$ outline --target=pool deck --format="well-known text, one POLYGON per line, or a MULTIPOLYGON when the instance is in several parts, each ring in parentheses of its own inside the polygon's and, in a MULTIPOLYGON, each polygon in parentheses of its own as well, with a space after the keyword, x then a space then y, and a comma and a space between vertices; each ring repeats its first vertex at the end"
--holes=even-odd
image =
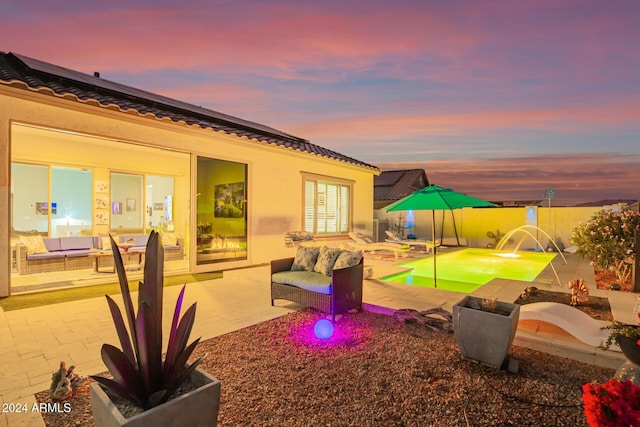
MULTIPOLYGON (((100 348, 103 343, 118 343, 117 338, 104 297, 7 312, 0 310, 0 340, 3 344, 0 354, 0 401, 27 406, 27 413, 0 413, 0 426, 43 426, 44 422, 39 414, 30 410, 35 401, 34 394, 49 388, 52 374, 63 359, 68 365, 75 365, 77 374, 84 376, 105 371, 105 367, 100 357, 100 348)), ((192 336, 207 339, 277 317, 302 307, 279 299, 273 308, 270 302, 269 266, 260 266, 246 269, 227 271, 221 279, 188 284, 184 305, 198 301, 198 312, 192 336)), ((436 289, 419 288, 376 280, 399 270, 394 264, 404 261, 366 255, 365 266, 373 272, 373 277, 364 281, 364 301, 366 310, 388 313, 394 309, 408 308, 419 310, 438 307, 451 311, 452 305, 462 298, 463 294, 436 289)), ((618 368, 625 360, 620 353, 586 346, 561 330, 540 324, 519 328, 514 344, 602 366, 618 368)), ((556 283, 550 268, 545 269, 534 284, 538 288, 569 292, 563 284, 580 277, 591 284, 595 283, 593 268, 578 256, 567 256, 568 264, 564 265, 556 258, 553 263, 563 285, 556 283)), ((479 296, 497 298, 504 301, 514 301, 528 283, 496 279, 473 292, 479 296)), ((608 297, 616 320, 631 322, 631 311, 637 295, 610 291, 592 290, 591 295, 608 297)), ((180 286, 165 288, 165 316, 170 316, 180 286)))
MULTIPOLYGON (((534 286, 538 289, 570 293, 565 284, 576 279, 584 279, 590 285, 590 295, 609 299, 612 312, 615 319, 627 323, 633 323, 632 310, 638 294, 633 294, 595 289, 595 274, 592 266, 580 256, 572 254, 564 254, 567 261, 566 265, 560 256, 556 256, 549 267, 545 268, 533 283, 504 279, 495 279, 475 291, 471 294, 483 298, 494 298, 507 302, 514 302, 527 286, 534 286), (554 273, 554 268, 560 281, 560 285, 554 273)), ((422 288, 386 282, 377 279, 399 272, 396 262, 369 259, 367 264, 373 269, 373 277, 365 281, 365 301, 385 308, 370 307, 373 311, 387 312, 391 309, 409 308, 423 310, 434 307, 441 307, 451 312, 452 306, 462 298, 465 294, 437 289, 422 288)), ((626 359, 619 351, 607 351, 585 344, 563 330, 547 323, 535 321, 526 321, 519 324, 514 344, 520 346, 605 367, 618 368, 626 359)), ((610 322, 601 322, 604 327, 610 322)))

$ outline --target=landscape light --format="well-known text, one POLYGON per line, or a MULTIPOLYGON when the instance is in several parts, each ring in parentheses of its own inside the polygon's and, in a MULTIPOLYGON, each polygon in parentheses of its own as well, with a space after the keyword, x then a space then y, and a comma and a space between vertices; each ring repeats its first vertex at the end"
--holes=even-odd
POLYGON ((332 323, 326 319, 322 319, 315 323, 314 329, 314 333, 317 338, 324 340, 331 338, 334 332, 334 328, 332 323))

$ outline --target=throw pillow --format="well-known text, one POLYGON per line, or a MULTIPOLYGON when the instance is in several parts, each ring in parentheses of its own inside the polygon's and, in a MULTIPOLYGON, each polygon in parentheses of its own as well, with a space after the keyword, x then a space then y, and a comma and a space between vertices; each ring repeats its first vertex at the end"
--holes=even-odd
MULTIPOLYGON (((108 233, 100 233, 98 234, 99 238, 99 245, 98 249, 107 250, 111 250, 111 245, 109 237, 111 235, 108 233)), ((111 234, 116 242, 116 243, 120 241, 119 240, 117 236, 117 233, 111 233, 111 234)))
POLYGON ((304 247, 300 246, 297 250, 295 259, 292 265, 291 270, 296 271, 312 271, 316 263, 320 249, 319 247, 304 247))
POLYGON ((28 254, 35 254, 46 253, 50 252, 47 249, 42 236, 40 234, 35 236, 20 236, 21 242, 26 248, 28 254))
POLYGON ((350 267, 358 265, 362 257, 362 253, 360 252, 342 251, 339 255, 334 265, 333 269, 338 269, 350 267))
POLYGON ((108 236, 101 236, 100 239, 100 249, 107 251, 112 249, 111 244, 110 237, 108 236))
POLYGON ((163 246, 173 246, 177 245, 177 238, 175 233, 169 233, 163 232, 161 235, 161 241, 163 246))
POLYGON ((313 269, 313 271, 320 273, 326 276, 330 276, 333 269, 336 261, 341 251, 339 248, 331 248, 324 245, 320 250, 317 261, 313 269))

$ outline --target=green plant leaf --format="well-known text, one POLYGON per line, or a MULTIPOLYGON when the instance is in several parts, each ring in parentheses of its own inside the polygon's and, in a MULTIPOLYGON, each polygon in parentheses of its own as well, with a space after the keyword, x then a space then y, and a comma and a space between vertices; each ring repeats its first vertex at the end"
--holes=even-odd
MULTIPOLYGON (((156 319, 162 319, 163 301, 164 257, 164 251, 158 233, 151 230, 147 243, 145 251, 144 282, 140 287, 139 302, 143 301, 147 303, 154 313, 156 319)), ((156 325, 156 333, 161 339, 162 335, 162 325, 159 321, 156 325)))
POLYGON ((195 321, 196 307, 197 303, 194 303, 185 313, 180 321, 175 333, 175 340, 172 347, 167 348, 167 356, 165 362, 165 372, 167 372, 173 368, 173 365, 178 363, 177 358, 184 352, 188 342, 192 327, 195 321))
POLYGON ((130 361, 131 364, 135 366, 136 361, 130 337, 122 316, 120 309, 114 300, 109 296, 105 294, 110 310, 123 352, 130 361))
POLYGON ((167 388, 171 388, 175 383, 180 384, 179 378, 185 367, 189 358, 199 342, 201 338, 197 338, 181 353, 179 355, 177 359, 168 372, 165 376, 165 383, 167 388))
POLYGON ((148 408, 151 408, 159 405, 167 401, 171 395, 173 393, 169 393, 167 389, 162 389, 150 395, 147 401, 147 404, 148 408))
POLYGON ((129 362, 129 360, 120 349, 108 344, 103 344, 101 351, 102 360, 113 377, 113 381, 119 384, 122 389, 127 391, 127 394, 134 396, 136 401, 141 402, 145 402, 146 391, 139 372, 134 365, 129 362))
POLYGON ((158 321, 153 311, 145 301, 139 306, 136 324, 139 341, 139 355, 138 364, 143 382, 150 392, 154 392, 162 387, 162 361, 161 338, 156 335, 156 326, 158 321))
POLYGON ((177 330, 180 318, 180 314, 185 291, 186 289, 186 283, 182 288, 177 299, 171 326, 170 331, 170 335, 168 343, 163 372, 166 376, 169 371, 175 362, 177 355, 177 351, 176 340, 177 330))
POLYGON ((199 358, 193 363, 189 367, 185 367, 181 375, 179 375, 170 388, 168 388, 167 398, 173 394, 181 384, 185 382, 196 368, 204 359, 207 355, 203 355, 203 356, 199 358))
POLYGON ((94 375, 92 375, 89 377, 101 384, 107 388, 115 392, 127 400, 139 406, 140 407, 144 407, 143 403, 138 400, 138 396, 130 393, 129 389, 114 381, 108 378, 103 377, 94 375))
POLYGON ((135 312, 131 298, 127 276, 121 254, 118 246, 112 236, 109 234, 112 250, 114 257, 114 263, 117 273, 124 305, 126 316, 128 320, 131 337, 136 355, 136 359, 138 355, 137 341, 135 325, 135 312))

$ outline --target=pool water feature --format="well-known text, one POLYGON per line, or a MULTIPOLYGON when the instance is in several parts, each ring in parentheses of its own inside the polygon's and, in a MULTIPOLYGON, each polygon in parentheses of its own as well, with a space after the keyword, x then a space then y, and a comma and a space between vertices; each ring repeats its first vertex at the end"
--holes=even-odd
MULTIPOLYGON (((437 255, 437 266, 438 278, 437 288, 457 292, 470 293, 496 278, 510 279, 531 282, 540 274, 556 255, 555 253, 520 251, 522 252, 503 251, 488 249, 467 248, 437 255)), ((382 278, 380 280, 409 285, 433 288, 433 258, 429 257, 398 264, 399 267, 410 268, 410 270, 382 278)))

